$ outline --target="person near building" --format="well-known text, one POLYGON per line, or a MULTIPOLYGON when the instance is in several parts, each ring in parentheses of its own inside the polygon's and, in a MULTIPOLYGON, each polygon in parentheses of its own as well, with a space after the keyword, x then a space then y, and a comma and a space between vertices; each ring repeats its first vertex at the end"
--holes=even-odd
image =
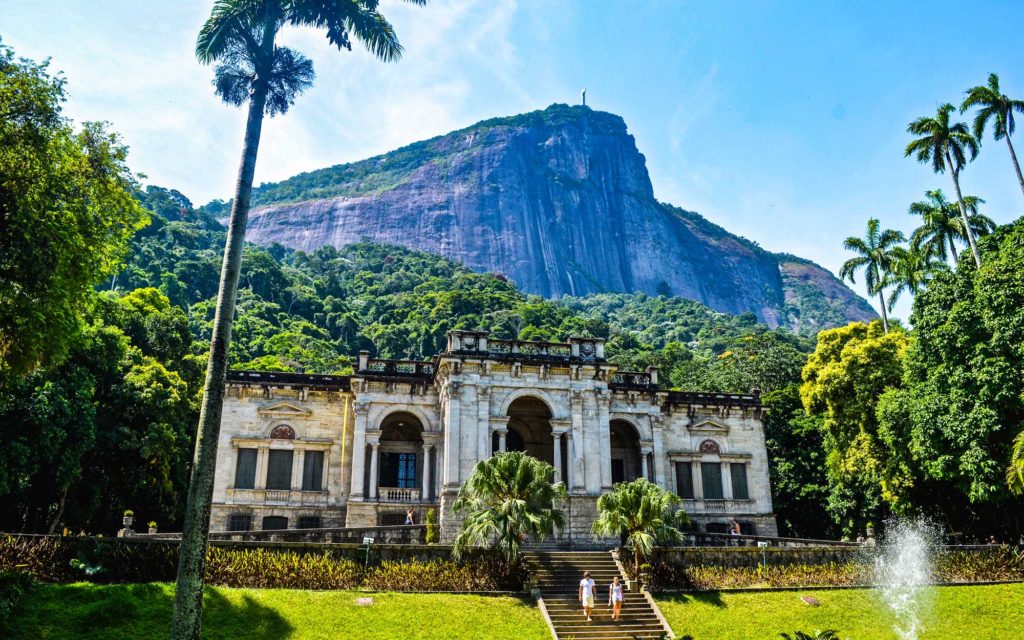
POLYGON ((594 595, 595 587, 595 583, 591 576, 590 572, 584 572, 583 578, 580 582, 579 589, 579 598, 586 617, 586 621, 590 622, 595 599, 594 595))
POLYGON ((615 576, 609 587, 609 605, 612 609, 612 621, 620 621, 621 617, 621 609, 623 604, 624 598, 623 588, 619 581, 619 577, 615 576))

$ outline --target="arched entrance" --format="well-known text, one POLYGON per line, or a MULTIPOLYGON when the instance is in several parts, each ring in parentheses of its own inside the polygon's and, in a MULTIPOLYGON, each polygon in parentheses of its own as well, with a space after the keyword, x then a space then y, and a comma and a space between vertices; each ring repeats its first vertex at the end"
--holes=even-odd
POLYGON ((554 465, 554 445, 550 420, 552 416, 551 410, 544 401, 532 396, 524 396, 513 401, 506 412, 509 417, 507 429, 506 451, 522 451, 533 457, 554 465))
POLYGON ((396 412, 387 416, 381 423, 377 470, 377 495, 381 501, 400 501, 405 502, 419 500, 424 467, 428 461, 424 460, 423 434, 424 428, 421 422, 415 415, 405 412, 396 412))
POLYGON ((612 478, 613 484, 635 480, 642 476, 642 466, 639 436, 633 425, 624 420, 611 420, 610 425, 610 447, 612 478))

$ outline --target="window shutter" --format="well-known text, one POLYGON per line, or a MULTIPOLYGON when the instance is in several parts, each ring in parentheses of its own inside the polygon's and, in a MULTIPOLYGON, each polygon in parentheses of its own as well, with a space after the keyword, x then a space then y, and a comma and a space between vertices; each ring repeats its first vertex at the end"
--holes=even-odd
POLYGON ((690 462, 676 462, 677 495, 681 498, 686 499, 694 499, 694 491, 692 473, 692 466, 690 462))
POLYGON ((237 460, 234 487, 237 489, 250 489, 254 488, 256 467, 257 449, 251 448, 239 448, 237 454, 237 460))
POLYGON ((267 478, 266 488, 269 490, 287 490, 291 489, 291 479, 293 459, 293 451, 289 450, 269 450, 267 478))
POLYGON ((724 497, 720 463, 701 463, 701 469, 703 493, 704 500, 715 499, 723 499, 724 497))
POLYGON ((749 491, 747 482, 746 463, 731 463, 730 468, 733 492, 733 499, 744 500, 749 499, 749 491))
POLYGON ((307 491, 323 491, 323 467, 324 453, 321 451, 310 451, 306 450, 304 458, 303 478, 302 485, 302 490, 307 491))

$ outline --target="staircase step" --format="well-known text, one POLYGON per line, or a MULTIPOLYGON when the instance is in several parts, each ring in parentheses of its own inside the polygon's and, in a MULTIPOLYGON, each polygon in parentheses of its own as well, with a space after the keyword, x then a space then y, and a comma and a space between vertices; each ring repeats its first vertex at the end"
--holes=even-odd
POLYGON ((536 581, 551 623, 559 640, 590 640, 660 640, 665 632, 656 610, 641 593, 626 591, 620 621, 611 621, 611 611, 607 604, 607 587, 616 576, 624 586, 625 578, 611 554, 606 551, 555 551, 532 549, 523 553, 536 581), (585 571, 589 572, 596 585, 596 603, 590 623, 586 621, 578 598, 579 584, 585 571))

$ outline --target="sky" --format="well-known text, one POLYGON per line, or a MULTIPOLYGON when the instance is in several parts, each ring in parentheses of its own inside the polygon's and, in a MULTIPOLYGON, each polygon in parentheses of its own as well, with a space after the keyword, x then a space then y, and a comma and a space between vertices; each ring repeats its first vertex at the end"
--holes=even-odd
MULTIPOLYGON (((908 234, 916 225, 906 207, 935 187, 952 194, 951 178, 903 156, 907 123, 947 101, 959 105, 965 90, 997 72, 1004 92, 1024 100, 1023 2, 920 2, 604 0, 430 0, 426 8, 385 0, 381 10, 394 25, 406 51, 401 61, 385 65, 358 48, 339 52, 317 31, 290 29, 281 40, 313 59, 318 81, 287 114, 265 122, 255 182, 279 181, 300 172, 364 158, 489 118, 541 109, 554 102, 577 103, 584 87, 590 107, 622 115, 645 157, 657 198, 693 211, 766 248, 808 257, 835 272, 850 255, 842 249, 843 238, 863 234, 869 216, 908 234)), ((141 1, 135 0, 0 0, 0 39, 23 57, 52 59, 52 68, 65 73, 69 95, 66 113, 75 120, 107 120, 131 148, 129 164, 150 183, 179 189, 197 203, 230 197, 238 164, 245 113, 220 102, 211 88, 212 70, 197 63, 193 53, 195 37, 212 4, 209 0, 141 1)), ((963 191, 986 199, 983 211, 1000 224, 1024 215, 1024 198, 1016 181, 1005 144, 987 137, 978 159, 961 174, 963 191)), ((1024 120, 1015 140, 1024 158, 1024 120)), ((909 315, 908 299, 897 306, 896 316, 909 315)))

